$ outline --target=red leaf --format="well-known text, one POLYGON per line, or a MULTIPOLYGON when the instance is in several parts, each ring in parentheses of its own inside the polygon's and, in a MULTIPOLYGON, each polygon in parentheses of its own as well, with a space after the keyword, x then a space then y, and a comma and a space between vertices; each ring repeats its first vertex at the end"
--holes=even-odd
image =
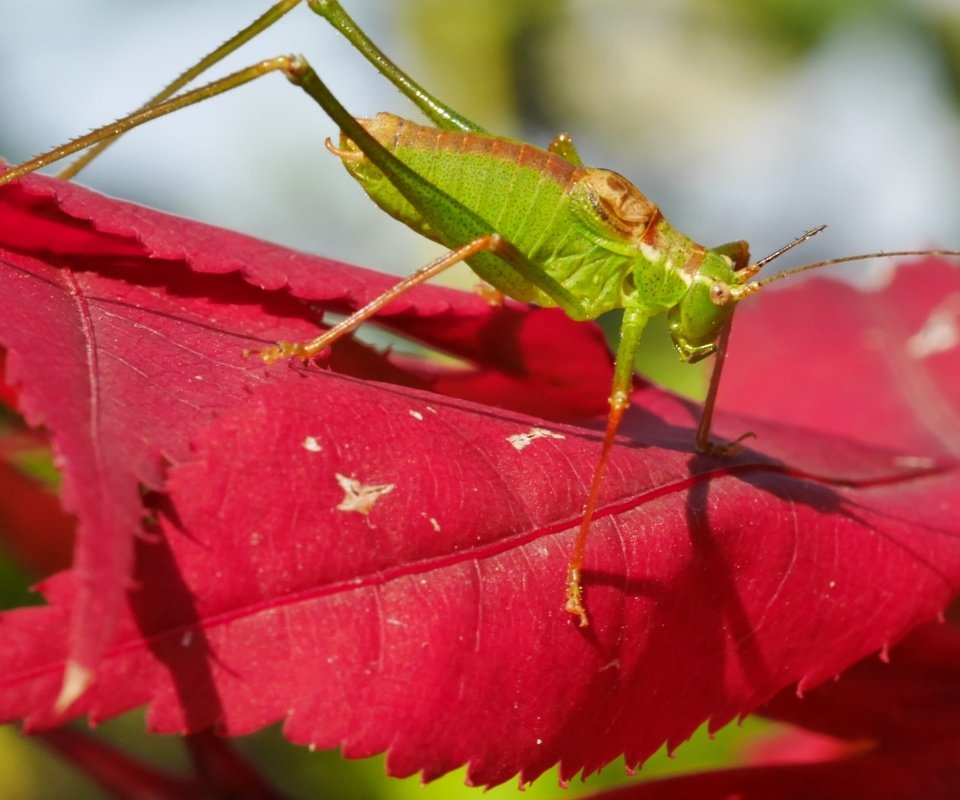
POLYGON ((174 777, 137 761, 129 755, 68 727, 45 732, 37 736, 40 740, 110 792, 112 796, 124 798, 150 798, 154 800, 176 800, 187 797, 227 797, 239 800, 272 800, 281 797, 223 741, 209 734, 199 734, 185 739, 193 757, 195 778, 174 777))
POLYGON ((112 796, 122 798, 144 797, 153 800, 174 800, 185 797, 200 797, 205 788, 197 782, 165 775, 153 768, 136 761, 128 755, 109 746, 93 737, 66 727, 59 730, 52 730, 39 734, 37 738, 88 777, 104 787, 112 796))
POLYGON ((788 291, 769 291, 760 303, 745 303, 738 311, 719 404, 742 413, 833 433, 843 437, 900 449, 903 453, 960 455, 960 379, 957 372, 957 350, 960 339, 960 270, 944 260, 930 259, 897 272, 883 291, 861 292, 851 286, 822 278, 808 280, 788 291), (784 375, 784 380, 768 380, 768 375, 784 375))
POLYGON ((0 505, 0 536, 6 549, 27 569, 35 576, 44 576, 70 566, 70 552, 74 537, 75 520, 63 511, 55 491, 22 468, 20 463, 40 451, 46 453, 46 444, 41 437, 25 431, 7 432, 0 427, 0 497, 5 498, 0 505))
POLYGON ((12 387, 7 384, 4 378, 6 371, 5 363, 6 359, 4 351, 0 350, 0 404, 7 406, 11 410, 16 409, 18 404, 17 395, 16 391, 12 387))
MULTIPOLYGON (((307 310, 287 295, 256 288, 290 286, 294 295, 352 308, 388 281, 265 245, 55 185, 37 190, 47 261, 21 254, 6 255, 0 275, 0 332, 30 420, 47 422, 65 465, 69 501, 82 520, 77 569, 46 583, 50 608, 20 610, 0 617, 7 647, 0 655, 0 717, 45 727, 63 720, 51 712, 66 657, 76 657, 78 624, 100 605, 117 623, 109 645, 101 628, 99 681, 67 714, 103 718, 146 703, 156 731, 197 731, 213 724, 235 735, 283 718, 288 737, 359 756, 388 749, 391 773, 436 776, 468 760, 473 781, 497 784, 519 771, 528 780, 562 758, 564 775, 594 770, 621 753, 637 763, 666 741, 678 743, 706 718, 718 726, 798 681, 810 687, 901 636, 945 607, 960 585, 956 462, 913 449, 909 456, 790 425, 729 417, 719 423, 734 433, 753 428, 760 438, 734 460, 691 455, 694 408, 649 386, 638 391, 613 456, 588 551, 585 588, 594 626, 580 631, 562 610, 565 565, 599 448, 596 429, 546 422, 596 406, 562 399, 577 390, 605 395, 609 386, 579 381, 574 369, 599 348, 597 336, 551 312, 488 308, 480 299, 430 288, 404 297, 390 319, 437 341, 450 327, 449 349, 474 359, 485 392, 490 371, 527 387, 540 419, 423 391, 431 369, 393 361, 390 386, 316 369, 266 368, 239 355, 244 346, 310 334, 307 310), (138 543, 135 582, 119 609, 123 553, 140 515, 139 482, 158 492, 156 534, 138 543), (552 326, 566 357, 546 364, 530 349, 546 340, 539 325, 552 326)), ((834 352, 805 350, 763 380, 785 383, 804 358, 831 359, 834 352)), ((338 367, 371 376, 388 362, 366 351, 338 367)), ((41 254, 25 223, 15 235, 20 251, 41 254)), ((960 379, 955 348, 943 387, 960 379)), ((871 387, 870 397, 885 403, 886 384, 871 387)), ((24 189, 8 201, 24 209, 24 189)))
POLYGON ((762 709, 763 715, 850 740, 868 740, 902 748, 960 737, 960 697, 956 688, 960 685, 960 629, 954 624, 932 622, 917 628, 890 653, 889 663, 876 658, 865 659, 846 672, 836 682, 827 682, 803 698, 790 691, 783 691, 762 709))
MULTIPOLYGON (((142 517, 138 483, 157 490, 162 487, 161 459, 184 455, 190 434, 219 411, 245 398, 248 387, 269 378, 255 360, 244 360, 241 350, 282 339, 304 339, 316 334, 305 308, 287 295, 260 291, 238 279, 237 271, 258 285, 289 286, 301 297, 337 301, 340 309, 368 301, 392 282, 389 277, 285 250, 238 235, 104 198, 71 184, 36 178, 3 188, 0 198, 0 247, 8 251, 0 278, 0 342, 10 351, 7 380, 22 389, 21 410, 32 424, 44 424, 54 431, 53 443, 64 465, 64 503, 81 518, 75 564, 82 576, 70 631, 70 659, 82 675, 92 675, 112 632, 131 565, 131 542, 142 517)), ((486 358, 490 339, 502 349, 514 345, 514 358, 500 369, 516 391, 527 382, 525 353, 539 342, 544 317, 575 360, 584 351, 609 370, 601 339, 553 312, 521 313, 514 306, 495 310, 480 298, 426 286, 414 296, 396 303, 394 313, 435 314, 434 330, 446 330, 451 315, 461 320, 449 342, 454 352, 486 358)), ((595 386, 563 407, 564 391, 521 392, 554 416, 603 407, 606 387, 595 386)), ((562 387, 572 373, 565 363, 550 376, 562 387)), ((377 357, 377 377, 402 374, 377 357)), ((347 366, 364 371, 363 362, 355 356, 347 366)), ((422 384, 422 378, 409 373, 406 380, 422 384)), ((485 380, 496 382, 496 370, 490 370, 485 380)))
POLYGON ((648 782, 636 786, 593 796, 598 800, 729 800, 811 800, 850 800, 854 798, 869 798, 873 800, 954 800, 960 782, 960 771, 956 766, 960 753, 960 747, 954 741, 943 744, 931 743, 930 752, 894 753, 878 753, 820 764, 796 764, 721 771, 648 782))
POLYGON ((665 800, 694 797, 704 800, 741 797, 747 800, 871 797, 883 800, 954 799, 960 779, 957 767, 959 728, 957 685, 960 681, 960 631, 955 624, 929 623, 918 628, 889 653, 889 663, 874 657, 864 659, 834 681, 828 681, 800 697, 792 690, 785 690, 761 709, 762 714, 848 739, 849 745, 825 738, 811 752, 798 753, 775 742, 764 747, 764 766, 663 780, 599 795, 604 800, 665 800))

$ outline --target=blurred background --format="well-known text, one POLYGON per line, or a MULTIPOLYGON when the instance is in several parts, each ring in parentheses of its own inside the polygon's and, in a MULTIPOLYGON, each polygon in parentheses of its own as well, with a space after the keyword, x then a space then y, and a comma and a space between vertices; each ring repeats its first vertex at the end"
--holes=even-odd
MULTIPOLYGON (((490 130, 544 145, 561 129, 571 132, 586 163, 616 169, 638 185, 678 228, 707 246, 746 237, 759 257, 819 223, 831 226, 787 264, 883 248, 960 247, 960 0, 491 0, 405 0, 401 3, 346 0, 346 7, 384 50, 447 103, 490 130)), ((437 249, 377 210, 322 145, 336 128, 309 99, 277 75, 132 132, 80 176, 80 181, 109 194, 364 266, 405 275, 434 256, 437 249)), ((0 35, 0 155, 15 163, 128 112, 269 6, 264 0, 92 0, 0 1, 4 12, 0 35)), ((301 7, 215 70, 215 76, 279 53, 303 53, 352 112, 364 117, 385 109, 417 118, 415 110, 318 18, 301 7)), ((434 797, 414 781, 379 783, 383 759, 355 764, 286 747, 275 729, 242 745, 295 796, 312 796, 311 786, 335 797, 434 797)), ((103 796, 91 788, 54 792, 55 762, 9 728, 0 731, 0 797, 103 796)), ((724 761, 740 750, 752 730, 734 730, 722 741, 681 747, 676 766, 724 761)), ((104 727, 128 747, 143 722, 135 716, 104 727)), ((877 283, 888 265, 846 268, 845 275, 877 283)), ((526 797, 555 796, 555 781, 546 775, 526 797)), ((176 752, 176 742, 142 741, 142 752, 176 752)), ((451 797, 463 780, 461 775, 446 779, 436 796, 451 797)), ((614 764, 604 775, 619 779, 623 772, 614 764)))
MULTIPOLYGON (((544 145, 560 130, 571 131, 587 164, 616 169, 638 185, 678 228, 707 246, 746 237, 759 257, 807 229, 826 222, 830 229, 796 254, 797 261, 883 248, 960 244, 960 2, 956 0, 508 0, 407 0, 397 3, 350 0, 346 6, 389 54, 449 104, 488 129, 544 145)), ((111 194, 365 266, 407 274, 436 250, 375 209, 322 143, 337 130, 311 101, 277 74, 146 127, 126 137, 83 175, 83 182, 111 194)), ((42 4, 7 2, 0 40, 0 154, 15 163, 124 114, 267 7, 265 0, 171 0, 161 3, 124 0, 47 0, 42 4)), ((228 61, 216 75, 286 51, 305 54, 352 112, 363 117, 385 109, 416 118, 418 113, 317 17, 300 7, 228 61)))

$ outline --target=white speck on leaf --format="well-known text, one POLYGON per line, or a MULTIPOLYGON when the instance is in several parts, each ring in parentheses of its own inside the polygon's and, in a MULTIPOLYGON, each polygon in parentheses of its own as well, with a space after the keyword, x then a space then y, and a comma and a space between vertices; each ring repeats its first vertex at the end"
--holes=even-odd
POLYGON ((255 546, 259 545, 262 541, 263 538, 261 533, 255 531, 250 533, 249 541, 250 545, 255 546))
POLYGON ((414 410, 409 411, 410 416, 419 421, 421 421, 424 419, 423 414, 419 412, 414 410))
POLYGON ((344 492, 344 497, 337 509, 343 511, 359 513, 363 515, 368 515, 379 498, 387 494, 395 489, 395 484, 366 485, 354 478, 335 473, 336 480, 344 492))
POLYGON ((935 466, 935 460, 929 457, 917 456, 898 456, 894 458, 894 465, 901 467, 917 469, 926 469, 935 466))
POLYGON ((306 436, 302 444, 302 447, 309 452, 317 453, 322 451, 322 446, 317 438, 312 436, 306 436))
POLYGON ((916 359, 922 359, 932 355, 950 350, 960 345, 960 294, 955 293, 947 297, 935 308, 930 313, 921 328, 906 341, 907 354, 916 359))
POLYGON ((566 439, 563 434, 559 434, 544 428, 534 427, 528 432, 520 434, 515 434, 507 437, 507 441, 520 452, 538 438, 566 439))
POLYGON ((425 519, 429 522, 433 531, 438 533, 441 531, 441 527, 438 521, 435 517, 428 517, 425 512, 421 512, 420 516, 425 519))
POLYGON ((180 642, 182 648, 187 648, 192 644, 193 638, 193 631, 186 631, 182 636, 180 642))

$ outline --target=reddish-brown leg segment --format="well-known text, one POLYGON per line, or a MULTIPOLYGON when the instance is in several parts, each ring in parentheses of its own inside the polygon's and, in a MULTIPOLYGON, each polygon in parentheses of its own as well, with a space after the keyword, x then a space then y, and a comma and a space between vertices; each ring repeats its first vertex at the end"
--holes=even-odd
POLYGON ((307 360, 316 356, 343 336, 354 330, 408 290, 430 279, 481 251, 500 252, 506 245, 505 241, 499 234, 493 233, 476 239, 448 253, 416 271, 334 326, 320 336, 308 342, 302 343, 279 342, 276 346, 260 351, 259 355, 268 364, 280 359, 293 357, 307 360))
POLYGON ((637 348, 642 332, 650 315, 646 308, 626 308, 621 328, 621 337, 616 356, 614 379, 609 404, 609 412, 600 457, 594 471, 577 538, 575 542, 568 567, 567 596, 565 610, 578 618, 580 627, 587 627, 589 623, 583 601, 582 574, 586 544, 592 521, 598 506, 600 491, 609 457, 622 416, 629 405, 629 397, 637 348))

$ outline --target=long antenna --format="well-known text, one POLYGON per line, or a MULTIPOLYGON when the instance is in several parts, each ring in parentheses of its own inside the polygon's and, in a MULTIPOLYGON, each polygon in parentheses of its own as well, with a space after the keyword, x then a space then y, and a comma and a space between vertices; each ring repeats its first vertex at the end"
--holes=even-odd
POLYGON ((778 258, 790 250, 805 242, 823 231, 828 225, 823 224, 806 232, 762 259, 746 267, 737 274, 741 282, 745 282, 755 275, 767 264, 778 258))
POLYGON ((755 290, 787 277, 803 272, 837 264, 881 258, 921 256, 943 256, 960 257, 960 250, 905 250, 903 251, 881 251, 835 258, 796 267, 750 284, 751 288, 755 290))

